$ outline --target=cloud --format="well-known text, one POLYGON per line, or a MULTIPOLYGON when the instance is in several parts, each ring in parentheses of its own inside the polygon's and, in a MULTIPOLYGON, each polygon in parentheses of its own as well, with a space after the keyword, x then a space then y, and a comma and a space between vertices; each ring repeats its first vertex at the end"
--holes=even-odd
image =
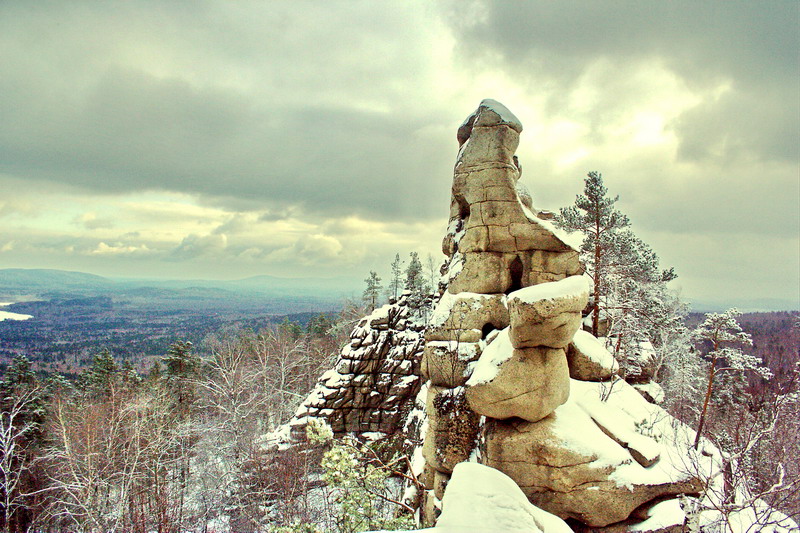
POLYGON ((136 246, 125 245, 121 243, 116 243, 108 244, 101 241, 94 250, 89 253, 99 255, 118 255, 122 254, 127 255, 134 254, 149 253, 150 249, 146 245, 136 246))
POLYGON ((450 166, 444 157, 432 168, 426 160, 444 151, 417 133, 437 118, 427 99, 413 98, 435 69, 432 59, 425 59, 426 45, 436 34, 415 24, 424 14, 413 8, 385 9, 368 3, 317 4, 301 16, 299 6, 206 3, 196 9, 133 3, 115 9, 104 5, 92 10, 51 3, 45 11, 6 5, 0 31, 0 88, 5 96, 0 103, 0 170, 26 178, 68 183, 91 192, 116 193, 149 190, 177 191, 200 196, 224 208, 249 202, 253 211, 267 207, 275 214, 294 206, 318 217, 345 212, 384 218, 412 214, 431 216, 437 209, 435 189, 425 175, 450 166), (423 193, 414 203, 394 200, 412 190, 423 193), (47 30, 46 37, 33 43, 28 36, 47 30))
MULTIPOLYGON (((795 1, 702 3, 683 1, 656 4, 632 2, 408 2, 386 5, 367 1, 270 3, 202 1, 191 3, 0 3, 0 174, 0 212, 6 237, 5 264, 172 276, 233 277, 265 273, 291 276, 385 271, 395 253, 437 253, 446 218, 457 126, 483 97, 496 98, 508 105, 525 125, 518 153, 536 206, 554 209, 572 202, 589 170, 599 170, 640 233, 695 291, 710 265, 694 257, 705 249, 725 250, 725 283, 752 282, 753 259, 772 247, 792 246, 797 237, 800 157, 796 140, 800 135, 799 6, 795 1)), ((770 269, 770 284, 773 295, 785 290, 786 271, 770 269)))
POLYGON ((706 98, 674 124, 682 143, 682 155, 691 158, 710 154, 705 147, 726 146, 718 156, 725 157, 740 147, 757 152, 764 159, 800 160, 800 149, 787 133, 800 131, 800 57, 800 35, 797 31, 800 4, 794 1, 703 3, 681 1, 657 3, 621 2, 587 4, 581 1, 516 3, 472 1, 468 10, 460 3, 451 5, 448 21, 456 33, 461 62, 475 62, 478 68, 500 68, 535 90, 549 93, 551 115, 560 112, 571 88, 589 75, 606 96, 592 107, 592 115, 602 119, 606 109, 629 105, 625 98, 632 93, 610 90, 609 83, 617 84, 642 65, 659 65, 679 76, 693 92, 728 85, 728 91, 721 98, 706 98), (616 80, 594 76, 593 67, 599 64, 612 65, 616 80))
POLYGON ((219 256, 226 249, 228 241, 227 236, 223 234, 216 234, 204 235, 190 234, 184 238, 176 248, 171 253, 171 258, 175 260, 181 260, 183 261, 201 256, 219 256))
POLYGON ((109 229, 114 227, 114 221, 109 217, 98 217, 96 213, 92 212, 87 212, 75 218, 74 221, 89 230, 102 229, 109 229))

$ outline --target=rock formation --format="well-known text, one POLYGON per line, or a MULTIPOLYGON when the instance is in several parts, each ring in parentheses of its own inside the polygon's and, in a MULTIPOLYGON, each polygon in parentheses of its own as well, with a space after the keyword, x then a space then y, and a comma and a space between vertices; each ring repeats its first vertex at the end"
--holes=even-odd
POLYGON ((682 527, 675 495, 702 491, 699 480, 683 467, 683 458, 663 435, 679 427, 664 410, 649 402, 616 375, 618 364, 600 341, 580 329, 590 290, 576 251, 549 221, 553 213, 535 210, 530 193, 520 181, 521 167, 515 154, 522 128, 518 119, 498 102, 485 99, 458 129, 459 150, 453 180, 449 224, 442 248, 447 257, 438 301, 426 325, 405 299, 377 310, 358 324, 332 371, 325 374, 283 434, 285 439, 301 439, 308 417, 324 418, 335 432, 402 434, 423 440, 413 454, 412 469, 425 491, 410 490, 427 526, 434 524, 441 509, 456 496, 445 497, 451 476, 464 461, 491 466, 511 478, 531 503, 582 531, 669 531, 650 528, 647 524, 669 521, 660 514, 669 513, 674 528, 682 527))
POLYGON ((426 462, 422 477, 426 484, 424 508, 429 522, 433 520, 454 467, 462 461, 477 461, 500 470, 516 482, 532 503, 557 516, 572 519, 591 527, 601 527, 627 520, 636 509, 655 499, 702 489, 697 480, 662 457, 662 446, 636 430, 639 420, 628 412, 601 400, 614 385, 628 403, 644 410, 648 404, 622 381, 611 385, 617 364, 598 340, 580 329, 590 290, 576 252, 556 228, 539 215, 526 188, 519 182, 521 168, 515 154, 523 126, 502 104, 486 99, 458 130, 459 151, 454 174, 448 231, 442 245, 447 257, 447 288, 435 309, 425 334, 425 347, 421 369, 428 382, 426 407, 428 426, 422 451, 426 462))
POLYGON ((333 369, 323 374, 315 388, 302 404, 280 438, 292 441, 304 440, 306 424, 309 418, 323 418, 337 435, 345 432, 393 434, 401 428, 421 384, 419 367, 424 343, 423 336, 425 321, 416 308, 409 301, 408 295, 403 295, 396 303, 384 305, 359 321, 350 336, 350 342, 342 349, 333 369))

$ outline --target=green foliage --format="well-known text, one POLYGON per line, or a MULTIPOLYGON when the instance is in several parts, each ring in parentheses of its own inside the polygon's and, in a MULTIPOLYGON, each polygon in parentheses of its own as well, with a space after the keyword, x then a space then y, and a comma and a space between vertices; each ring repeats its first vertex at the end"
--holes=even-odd
POLYGON ((4 392, 21 387, 31 387, 35 386, 36 380, 35 374, 32 370, 30 360, 25 356, 21 354, 17 354, 13 358, 11 363, 6 370, 2 385, 4 392))
POLYGON ((301 325, 296 322, 291 321, 285 316, 283 320, 278 327, 280 330, 288 335, 292 340, 296 340, 303 336, 303 329, 301 325))
POLYGON ((421 291, 424 284, 422 265, 419 259, 417 252, 411 252, 410 256, 410 260, 405 272, 406 275, 404 288, 413 294, 421 291))
POLYGON ((309 442, 310 443, 315 446, 320 446, 327 443, 333 439, 333 432, 329 425, 323 420, 315 418, 310 418, 306 427, 306 436, 309 442))
POLYGON ((167 391, 171 395, 174 407, 180 415, 187 417, 197 399, 196 383, 201 371, 202 359, 191 351, 193 347, 192 342, 175 342, 169 348, 167 354, 162 359, 165 368, 163 373, 168 387, 167 391))
POLYGON ((313 316, 309 321, 306 327, 307 333, 313 336, 320 337, 328 336, 335 325, 334 320, 331 315, 325 313, 321 313, 313 316))
POLYGON ((107 397, 111 396, 116 385, 119 376, 120 368, 116 363, 112 355, 108 350, 104 350, 100 353, 95 355, 91 367, 84 372, 80 378, 82 387, 85 393, 91 396, 98 397, 107 397))
POLYGON ((347 438, 340 442, 336 442, 323 457, 321 464, 325 472, 323 478, 332 490, 338 510, 334 518, 339 533, 354 533, 360 531, 406 529, 413 527, 413 518, 407 514, 396 516, 393 507, 396 503, 392 501, 388 494, 388 483, 390 472, 377 460, 375 454, 365 445, 361 446, 355 441, 347 438))

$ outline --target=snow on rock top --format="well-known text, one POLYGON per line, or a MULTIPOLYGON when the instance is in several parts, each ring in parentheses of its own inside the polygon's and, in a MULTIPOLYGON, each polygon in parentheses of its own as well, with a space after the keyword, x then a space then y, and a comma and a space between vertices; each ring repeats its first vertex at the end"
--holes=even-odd
POLYGON ((531 504, 525 495, 513 480, 498 470, 478 463, 462 462, 455 466, 442 501, 442 512, 435 528, 415 530, 440 533, 467 533, 484 532, 507 533, 517 532, 536 533, 571 533, 572 529, 561 519, 531 504))
POLYGON ((528 221, 539 226, 549 232, 565 245, 575 251, 579 251, 584 238, 583 234, 576 232, 570 233, 565 231, 548 221, 540 218, 529 209, 518 195, 519 203, 528 221))
POLYGON ((532 505, 514 481, 499 471, 489 467, 475 463, 459 463, 455 468, 442 502, 443 511, 438 522, 437 531, 473 531, 516 532, 521 531, 554 533, 571 532, 570 528, 560 519, 532 505))
POLYGON ((588 278, 577 275, 568 277, 559 281, 543 283, 525 288, 512 292, 508 296, 508 300, 515 298, 523 302, 532 303, 543 300, 551 300, 559 298, 566 298, 577 297, 584 294, 588 294, 590 289, 588 278))
POLYGON ((485 99, 481 101, 479 108, 485 108, 490 110, 497 114, 500 118, 501 122, 509 126, 517 132, 521 132, 523 128, 521 122, 507 107, 493 99, 485 99))
POLYGON ((466 385, 469 387, 492 381, 497 375, 502 364, 513 356, 513 348, 509 334, 510 328, 507 327, 502 330, 493 341, 485 349, 475 365, 471 376, 466 385))
MULTIPOLYGON (((620 486, 631 487, 635 485, 656 485, 685 480, 692 477, 692 469, 687 467, 691 462, 687 455, 694 432, 668 415, 662 408, 648 402, 632 387, 623 380, 616 381, 608 392, 608 384, 571 380, 571 395, 567 404, 578 406, 583 413, 582 418, 595 425, 593 416, 600 419, 610 411, 616 412, 616 419, 610 429, 616 429, 623 424, 628 425, 629 434, 623 436, 643 447, 642 454, 649 456, 659 455, 653 466, 645 468, 635 461, 628 461, 616 468, 609 478, 620 486), (605 402, 600 399, 607 395, 605 402)), ((631 454, 611 438, 603 434, 605 441, 603 449, 615 447, 631 459, 631 454)), ((584 437, 583 442, 591 442, 593 447, 600 444, 584 437)), ((566 432, 575 428, 565 428, 566 432)), ((696 457, 693 461, 703 461, 696 457)), ((576 422, 570 418, 570 424, 576 422)))
POLYGON ((605 347, 601 341, 600 341, 590 333, 583 330, 578 330, 575 334, 572 341, 576 348, 587 357, 594 362, 605 367, 614 368, 618 368, 618 364, 614 357, 605 347))

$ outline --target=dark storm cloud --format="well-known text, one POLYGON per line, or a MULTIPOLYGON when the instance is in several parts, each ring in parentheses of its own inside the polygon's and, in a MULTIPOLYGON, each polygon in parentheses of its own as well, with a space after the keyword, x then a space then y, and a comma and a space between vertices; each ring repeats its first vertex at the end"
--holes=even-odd
MULTIPOLYGON (((468 8, 459 3, 451 8, 449 19, 456 32, 465 61, 479 60, 504 66, 512 77, 528 81, 531 87, 548 90, 554 87, 562 89, 576 82, 595 61, 608 61, 616 67, 618 76, 625 77, 629 66, 644 63, 659 63, 681 76, 693 89, 731 82, 731 92, 687 112, 674 125, 681 141, 680 156, 690 159, 702 159, 714 155, 723 159, 743 150, 753 152, 765 159, 799 160, 800 148, 793 137, 800 129, 800 31, 800 3, 790 0, 762 2, 541 2, 471 2, 468 8)), ((563 89, 552 92, 553 113, 562 103, 563 89)))
MULTIPOLYGON (((338 3, 309 13, 296 4, 278 9, 257 4, 198 4, 196 10, 187 10, 179 4, 126 4, 113 10, 100 3, 89 8, 79 3, 72 7, 50 3, 47 8, 25 5, 0 8, 0 84, 0 116, 0 172, 26 178, 70 183, 96 193, 157 189, 201 194, 206 202, 241 208, 281 210, 293 205, 316 215, 352 213, 381 218, 403 215, 438 215, 447 190, 436 195, 430 179, 432 154, 448 153, 446 141, 437 146, 417 133, 438 118, 392 96, 401 96, 418 68, 412 59, 400 55, 400 40, 413 24, 399 13, 388 15, 365 4, 338 3), (410 190, 420 193, 414 201, 397 201, 410 190)), ((439 156, 432 168, 447 177, 447 158, 439 156)))

